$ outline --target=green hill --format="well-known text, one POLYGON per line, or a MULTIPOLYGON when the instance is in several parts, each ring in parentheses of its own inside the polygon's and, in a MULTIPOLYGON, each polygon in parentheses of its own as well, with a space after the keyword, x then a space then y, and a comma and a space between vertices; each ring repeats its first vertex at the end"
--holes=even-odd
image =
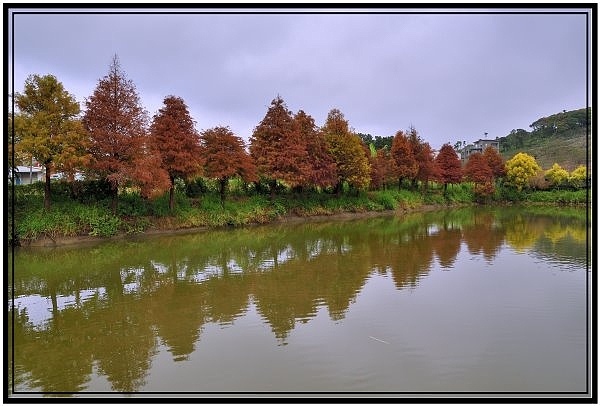
POLYGON ((503 157, 509 159, 519 152, 523 152, 533 156, 543 169, 548 169, 555 163, 570 171, 581 165, 590 165, 585 162, 591 157, 591 145, 586 137, 591 111, 586 114, 586 108, 577 110, 565 111, 546 117, 541 118, 530 125, 531 131, 527 131, 522 129, 512 130, 510 134, 500 138, 500 150, 503 157))

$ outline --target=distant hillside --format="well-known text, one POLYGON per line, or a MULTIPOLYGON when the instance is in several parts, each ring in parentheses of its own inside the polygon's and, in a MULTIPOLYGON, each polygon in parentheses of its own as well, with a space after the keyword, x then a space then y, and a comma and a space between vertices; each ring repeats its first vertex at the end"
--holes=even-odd
POLYGON ((581 165, 586 165, 586 155, 590 146, 586 137, 587 126, 590 120, 591 111, 586 112, 586 108, 577 110, 565 111, 546 117, 541 118, 530 125, 531 131, 527 131, 522 129, 512 130, 508 136, 499 138, 501 154, 505 159, 509 159, 519 152, 523 152, 535 157, 538 163, 544 169, 549 169, 555 162, 570 171, 581 165))

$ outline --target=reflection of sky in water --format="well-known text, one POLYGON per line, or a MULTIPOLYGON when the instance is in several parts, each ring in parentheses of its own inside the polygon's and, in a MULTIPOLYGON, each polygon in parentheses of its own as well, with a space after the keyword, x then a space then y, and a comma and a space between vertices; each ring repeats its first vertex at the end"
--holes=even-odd
POLYGON ((286 262, 295 257, 295 253, 293 249, 289 245, 278 252, 275 258, 265 259, 267 260, 262 261, 258 268, 260 270, 268 270, 272 269, 275 265, 275 263, 282 264, 286 262))
MULTIPOLYGON (((52 317, 52 301, 50 297, 45 297, 35 294, 34 295, 22 296, 14 298, 14 309, 17 313, 26 312, 29 322, 34 326, 40 328, 44 326, 52 317)), ((57 310, 62 310, 69 307, 76 307, 77 305, 82 303, 96 295, 100 297, 104 296, 106 291, 103 286, 98 288, 79 291, 79 299, 74 295, 56 297, 57 306, 57 310)), ((12 305, 11 300, 9 302, 9 309, 12 305)))

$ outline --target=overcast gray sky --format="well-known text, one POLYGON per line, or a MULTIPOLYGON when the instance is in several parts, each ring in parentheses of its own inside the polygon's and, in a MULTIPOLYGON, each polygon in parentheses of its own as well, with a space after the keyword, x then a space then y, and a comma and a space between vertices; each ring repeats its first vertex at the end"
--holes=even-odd
MULTIPOLYGON (((107 74, 113 55, 117 53, 123 70, 133 82, 150 117, 157 113, 166 95, 181 96, 187 104, 199 131, 224 124, 247 141, 275 97, 279 94, 293 113, 303 109, 321 126, 332 108, 339 108, 356 131, 385 137, 414 126, 424 140, 437 150, 444 142, 475 141, 488 133, 488 138, 506 136, 513 128, 529 129, 531 123, 541 117, 586 106, 586 83, 588 68, 586 58, 587 14, 541 14, 525 14, 523 9, 502 9, 513 14, 501 14, 492 9, 482 9, 483 14, 472 14, 469 9, 444 10, 392 9, 403 14, 375 14, 370 10, 357 14, 346 14, 344 9, 334 9, 335 13, 307 14, 308 8, 298 10, 301 14, 265 14, 269 9, 258 9, 260 14, 202 14, 192 13, 170 14, 164 9, 158 14, 146 14, 144 9, 134 9, 139 14, 121 14, 126 10, 105 8, 106 14, 57 14, 58 8, 44 14, 23 14, 24 9, 17 10, 10 35, 14 35, 14 61, 9 47, 9 75, 14 68, 14 90, 21 92, 29 74, 53 74, 81 104, 92 94, 99 80, 107 74)), ((545 9, 550 11, 587 12, 583 9, 545 9)), ((204 13, 210 9, 192 9, 204 13)))

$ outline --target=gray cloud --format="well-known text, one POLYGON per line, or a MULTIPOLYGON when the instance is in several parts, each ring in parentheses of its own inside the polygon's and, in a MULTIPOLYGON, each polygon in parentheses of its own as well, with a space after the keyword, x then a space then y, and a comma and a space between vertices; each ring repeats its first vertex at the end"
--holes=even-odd
POLYGON ((14 16, 14 60, 8 61, 14 69, 15 91, 21 91, 26 75, 53 73, 80 102, 92 93, 99 79, 106 74, 113 54, 118 54, 124 71, 135 84, 151 116, 159 109, 165 96, 173 94, 185 99, 200 129, 226 124, 247 140, 253 129, 263 117, 272 99, 280 94, 293 112, 303 109, 322 125, 330 108, 339 108, 357 131, 379 135, 389 135, 413 125, 435 149, 445 142, 477 140, 487 131, 491 137, 504 136, 514 128, 525 128, 539 117, 560 111, 584 107, 586 102, 586 14, 449 14, 426 11, 420 14, 172 14, 18 14, 14 16))

